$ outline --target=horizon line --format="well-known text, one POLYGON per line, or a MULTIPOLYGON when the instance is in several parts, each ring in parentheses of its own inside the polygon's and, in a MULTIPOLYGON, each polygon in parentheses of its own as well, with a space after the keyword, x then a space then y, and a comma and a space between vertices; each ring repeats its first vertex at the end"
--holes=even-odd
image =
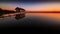
POLYGON ((60 11, 26 11, 26 13, 60 13, 60 11))

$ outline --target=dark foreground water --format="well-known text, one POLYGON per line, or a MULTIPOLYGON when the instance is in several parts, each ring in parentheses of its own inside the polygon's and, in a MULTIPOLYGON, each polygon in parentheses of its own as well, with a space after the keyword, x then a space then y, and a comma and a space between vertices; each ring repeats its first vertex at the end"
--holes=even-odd
POLYGON ((34 32, 39 31, 44 32, 42 31, 47 32, 48 32, 49 29, 49 31, 53 30, 52 33, 54 31, 55 33, 56 30, 60 30, 60 14, 58 13, 27 13, 24 15, 18 15, 20 14, 15 15, 11 14, 7 14, 0 16, 0 31, 10 31, 14 32, 19 31, 30 31, 34 32), (12 15, 12 16, 11 17, 11 15, 12 15), (51 29, 52 30, 50 30, 50 29, 51 29))

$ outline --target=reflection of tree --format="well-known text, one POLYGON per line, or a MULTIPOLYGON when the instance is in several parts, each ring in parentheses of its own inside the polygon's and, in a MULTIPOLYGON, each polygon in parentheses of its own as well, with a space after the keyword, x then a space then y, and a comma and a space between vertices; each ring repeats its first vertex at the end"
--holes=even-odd
POLYGON ((25 14, 17 14, 15 18, 15 19, 19 20, 17 19, 21 19, 25 17, 25 14))

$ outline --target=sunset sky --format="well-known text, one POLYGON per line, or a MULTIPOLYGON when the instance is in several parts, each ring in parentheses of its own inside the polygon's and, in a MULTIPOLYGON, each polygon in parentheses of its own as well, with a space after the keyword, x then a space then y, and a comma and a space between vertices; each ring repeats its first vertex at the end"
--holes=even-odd
POLYGON ((5 1, 7 2, 0 2, 0 8, 8 10, 13 10, 17 7, 20 7, 26 9, 26 11, 60 11, 60 2, 22 2, 24 1, 20 2, 16 1, 18 2, 9 2, 5 1))

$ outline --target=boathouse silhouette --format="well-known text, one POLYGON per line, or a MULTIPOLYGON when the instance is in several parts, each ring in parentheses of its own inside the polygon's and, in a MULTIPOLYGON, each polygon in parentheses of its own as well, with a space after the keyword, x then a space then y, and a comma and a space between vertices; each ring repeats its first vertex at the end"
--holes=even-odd
POLYGON ((16 12, 24 12, 25 10, 25 9, 17 7, 15 8, 16 12))

